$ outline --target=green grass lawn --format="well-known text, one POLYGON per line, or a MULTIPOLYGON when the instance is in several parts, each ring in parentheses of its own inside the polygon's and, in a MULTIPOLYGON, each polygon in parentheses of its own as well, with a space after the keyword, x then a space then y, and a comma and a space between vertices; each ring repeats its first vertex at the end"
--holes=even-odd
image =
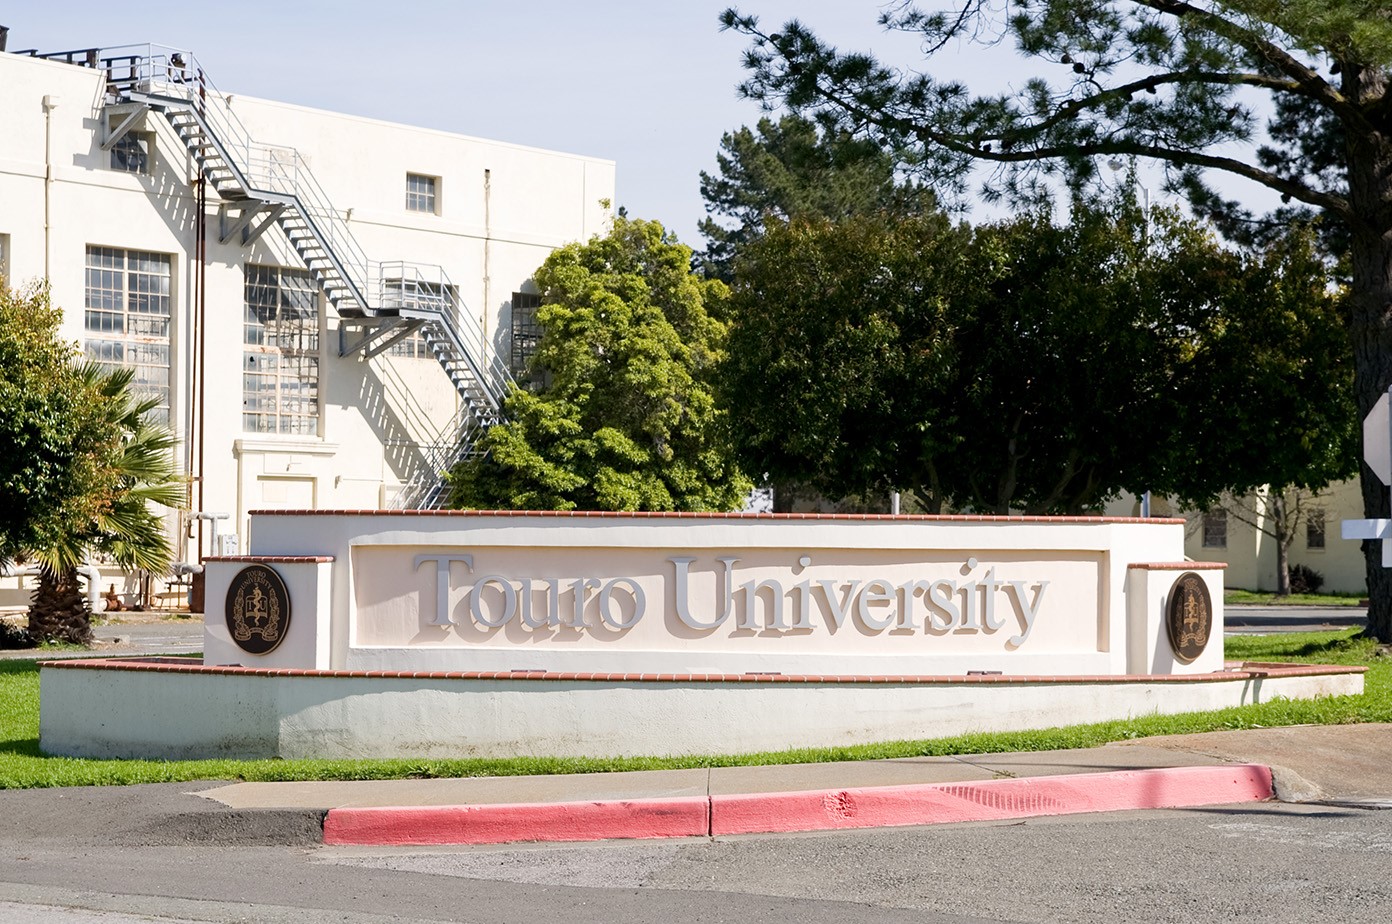
POLYGON ((1332 724, 1392 721, 1392 657, 1384 656, 1373 641, 1353 638, 1354 630, 1227 639, 1226 652, 1229 659, 1368 665, 1363 695, 1274 702, 1210 712, 1160 716, 1020 733, 987 733, 872 745, 732 756, 601 759, 262 760, 158 761, 89 760, 42 756, 38 748, 39 686, 36 661, 0 661, 0 788, 18 788, 184 781, 202 779, 279 780, 336 780, 513 775, 659 769, 892 758, 911 756, 1061 749, 1094 746, 1118 740, 1168 734, 1303 724, 1332 724))
POLYGON ((1282 597, 1270 592, 1226 588, 1224 594, 1224 604, 1291 605, 1337 606, 1358 606, 1367 595, 1353 594, 1292 594, 1282 597))

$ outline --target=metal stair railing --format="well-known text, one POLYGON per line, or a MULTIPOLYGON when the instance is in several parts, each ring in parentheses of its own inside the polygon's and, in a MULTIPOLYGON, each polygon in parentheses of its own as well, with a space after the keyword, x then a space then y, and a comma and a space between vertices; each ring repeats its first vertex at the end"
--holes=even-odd
MULTIPOLYGON (((428 325, 437 327, 459 355, 451 361, 464 364, 491 411, 499 413, 513 380, 510 370, 493 351, 488 350, 482 327, 475 323, 463 324, 465 309, 458 296, 458 291, 442 267, 396 261, 375 264, 377 304, 394 308, 402 317, 424 318, 428 325)), ((453 379, 456 373, 447 365, 447 371, 453 379)))
MULTIPOLYGON (((257 143, 191 53, 156 45, 136 45, 104 50, 101 62, 108 76, 108 90, 121 97, 189 112, 205 131, 206 140, 246 196, 274 201, 289 199, 326 252, 351 299, 366 313, 372 311, 366 296, 370 264, 363 250, 296 149, 257 143)), ((201 170, 205 168, 206 155, 199 157, 201 170)), ((226 184, 213 183, 221 192, 226 184)))
POLYGON ((392 505, 393 509, 435 509, 444 502, 448 488, 446 476, 458 462, 476 451, 475 442, 485 428, 467 406, 461 405, 452 419, 438 432, 433 440, 421 445, 428 453, 408 474, 392 505))
POLYGON ((442 267, 402 262, 374 263, 367 256, 297 150, 256 142, 190 52, 150 44, 84 51, 86 65, 105 69, 109 97, 143 103, 164 112, 196 159, 200 170, 222 196, 285 203, 294 213, 276 218, 306 265, 321 277, 321 283, 340 314, 387 314, 425 319, 424 327, 449 349, 436 349, 437 358, 463 400, 458 412, 434 442, 420 474, 435 479, 425 497, 437 504, 445 489, 440 474, 471 451, 479 431, 501 420, 502 403, 513 381, 508 368, 488 346, 482 329, 465 310, 442 267), (302 225, 318 246, 292 234, 302 225), (174 118, 187 112, 197 129, 174 118), (354 302, 358 311, 344 311, 343 300, 354 302), (375 300, 367 298, 375 281, 375 300))

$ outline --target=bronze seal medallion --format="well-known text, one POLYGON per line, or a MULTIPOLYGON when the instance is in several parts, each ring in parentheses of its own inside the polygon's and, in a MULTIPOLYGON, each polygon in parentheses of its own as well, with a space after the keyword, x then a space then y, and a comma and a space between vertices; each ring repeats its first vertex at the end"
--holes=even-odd
POLYGON ((252 564, 239 571, 231 581, 225 601, 225 619, 231 637, 242 650, 259 655, 270 653, 280 644, 288 631, 291 613, 289 591, 278 573, 266 565, 252 564))
POLYGON ((1193 572, 1186 572, 1175 581, 1171 588, 1168 600, 1166 620, 1169 640, 1177 660, 1185 664, 1191 663, 1203 653, 1209 640, 1213 621, 1213 609, 1207 585, 1199 575, 1193 572))

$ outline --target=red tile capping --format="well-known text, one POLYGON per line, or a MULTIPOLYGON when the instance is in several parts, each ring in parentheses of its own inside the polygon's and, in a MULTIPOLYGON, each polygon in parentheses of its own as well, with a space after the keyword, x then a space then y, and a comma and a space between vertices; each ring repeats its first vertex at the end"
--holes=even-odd
POLYGON ((760 521, 851 521, 1017 523, 1154 524, 1180 524, 1186 521, 1182 518, 1156 518, 1089 516, 968 515, 962 514, 900 514, 738 513, 641 511, 635 512, 589 511, 405 510, 353 509, 277 509, 249 511, 252 516, 354 516, 508 518, 530 517, 547 518, 610 519, 620 518, 641 519, 694 519, 760 521))
POLYGON ((261 563, 331 563, 335 560, 333 556, 274 556, 240 555, 238 556, 211 556, 203 558, 203 562, 261 563))
POLYGON ((737 674, 681 674, 518 671, 432 672, 322 670, 225 666, 206 666, 188 659, 149 657, 69 659, 40 662, 41 669, 141 671, 198 675, 238 675, 264 677, 464 680, 630 683, 839 684, 970 685, 1104 683, 1205 683, 1273 677, 1353 674, 1367 672, 1364 666, 1294 664, 1271 662, 1228 663, 1223 671, 1202 674, 1156 675, 822 675, 753 673, 737 674))
POLYGON ((1227 562, 1207 562, 1187 561, 1185 562, 1140 562, 1127 564, 1129 569, 1144 570, 1222 570, 1229 567, 1227 562))

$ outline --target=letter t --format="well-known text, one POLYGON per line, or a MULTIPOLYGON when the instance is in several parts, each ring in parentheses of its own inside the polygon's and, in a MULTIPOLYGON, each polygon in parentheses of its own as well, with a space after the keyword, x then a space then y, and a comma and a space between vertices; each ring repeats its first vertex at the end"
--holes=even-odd
POLYGON ((432 561, 436 563, 436 608, 435 619, 426 625, 450 625, 448 597, 450 570, 450 562, 462 562, 470 572, 473 567, 473 557, 467 554, 449 555, 436 555, 422 554, 414 557, 413 571, 418 569, 423 562, 432 561))

